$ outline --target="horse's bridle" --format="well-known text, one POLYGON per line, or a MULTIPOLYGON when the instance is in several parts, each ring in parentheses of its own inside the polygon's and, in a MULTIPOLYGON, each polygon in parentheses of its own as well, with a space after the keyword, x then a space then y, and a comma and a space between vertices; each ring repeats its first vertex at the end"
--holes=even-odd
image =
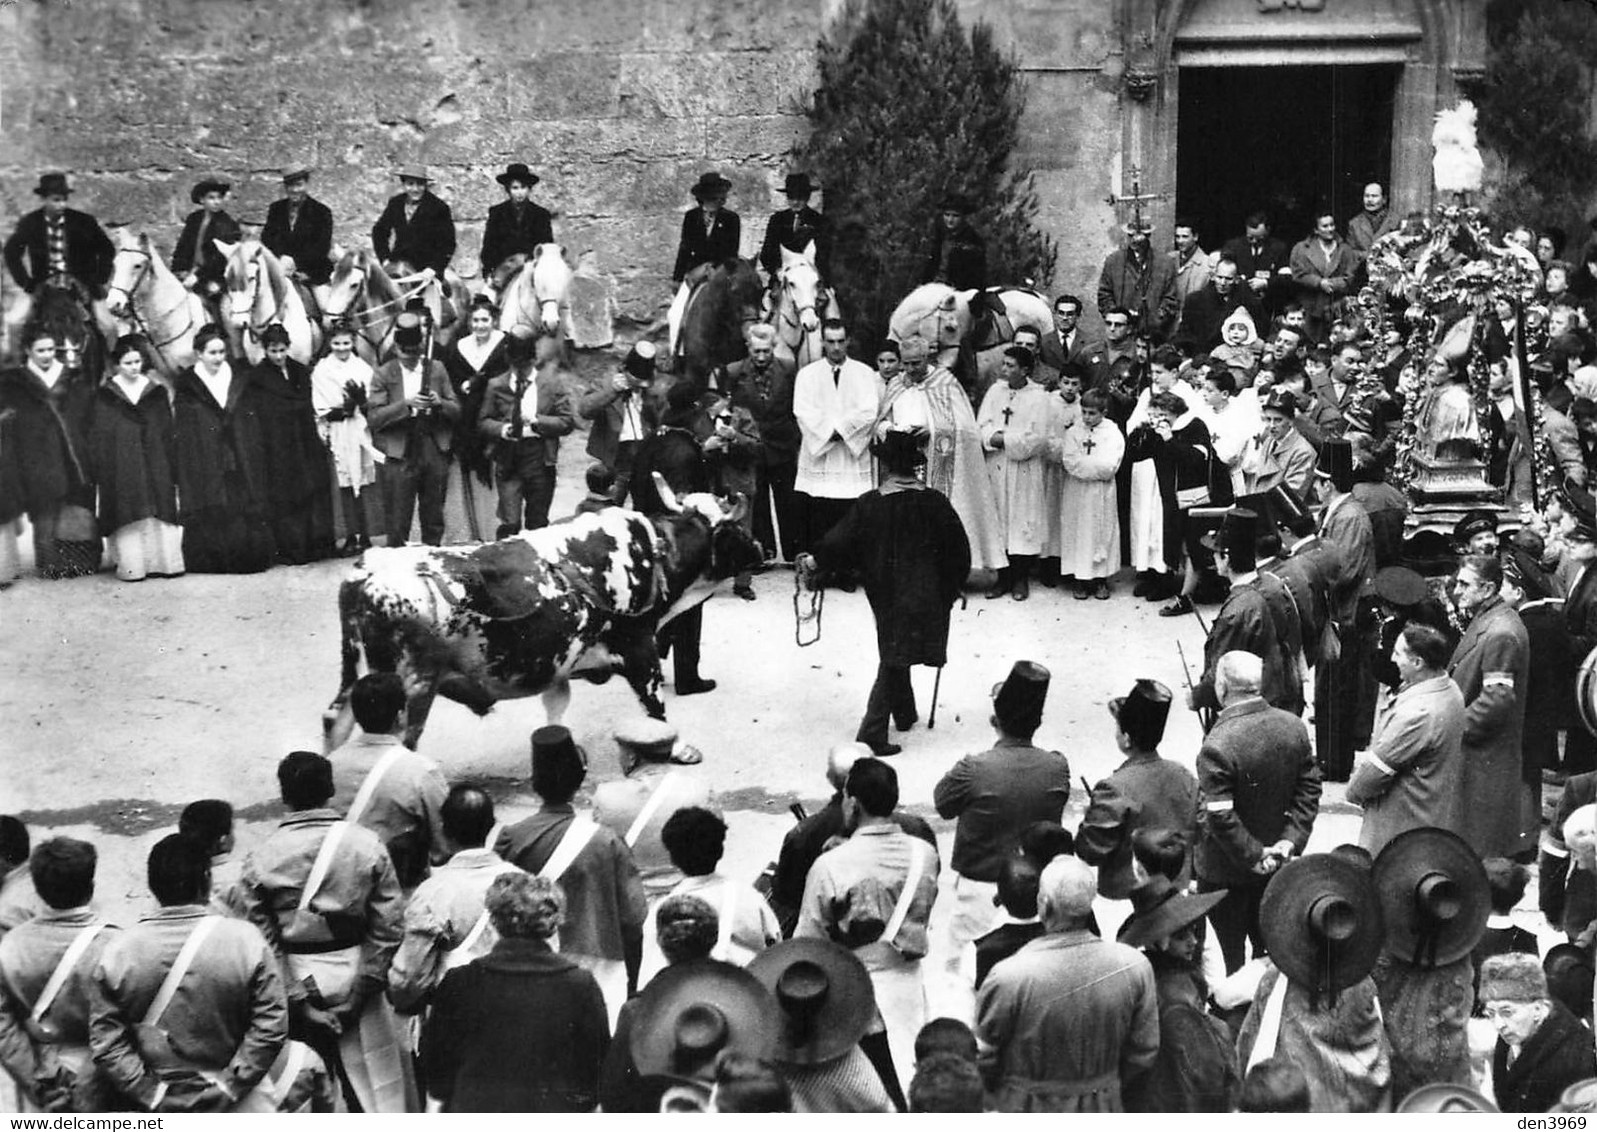
MULTIPOLYGON (((170 338, 157 339, 151 331, 148 321, 139 314, 133 301, 135 294, 143 280, 151 273, 152 253, 140 248, 123 247, 115 253, 137 256, 142 262, 131 284, 127 287, 108 285, 106 293, 119 292, 126 298, 126 309, 131 319, 135 323, 154 349, 160 352, 161 347, 177 341, 195 327, 191 309, 183 329, 170 338)), ((156 317, 163 319, 189 308, 188 293, 185 288, 184 298, 180 304, 156 317)))
MULTIPOLYGON (((776 304, 772 313, 783 325, 802 330, 802 317, 805 312, 818 315, 818 310, 825 308, 830 294, 829 290, 817 281, 815 296, 813 303, 801 306, 794 302, 793 318, 788 316, 781 303, 776 304)), ((786 279, 787 270, 785 268, 778 272, 778 279, 782 281, 785 290, 787 286, 786 279)))

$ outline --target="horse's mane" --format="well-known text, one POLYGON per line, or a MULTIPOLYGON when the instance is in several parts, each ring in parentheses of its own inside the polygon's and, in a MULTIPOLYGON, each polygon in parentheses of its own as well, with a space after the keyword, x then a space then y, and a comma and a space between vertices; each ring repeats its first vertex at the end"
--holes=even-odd
POLYGON ((282 268, 281 262, 273 252, 257 241, 249 241, 255 244, 257 255, 264 267, 278 312, 282 312, 288 303, 290 288, 288 277, 282 268))
POLYGON ((368 297, 380 303, 399 302, 400 290, 392 278, 373 254, 363 250, 358 253, 361 258, 361 264, 366 274, 368 297))

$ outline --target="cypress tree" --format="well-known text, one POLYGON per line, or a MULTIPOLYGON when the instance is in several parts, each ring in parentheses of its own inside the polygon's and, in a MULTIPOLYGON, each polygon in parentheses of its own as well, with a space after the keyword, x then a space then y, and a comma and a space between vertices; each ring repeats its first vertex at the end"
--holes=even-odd
POLYGON ((850 0, 819 47, 819 83, 806 109, 812 132, 799 157, 823 184, 826 210, 835 232, 831 279, 858 336, 868 340, 885 334, 892 309, 919 282, 944 196, 956 192, 970 197, 977 210, 970 220, 986 240, 988 282, 1048 286, 1056 259, 1055 242, 1034 227, 1039 204, 1031 175, 1011 167, 1026 96, 1014 59, 995 47, 990 26, 980 22, 965 30, 952 0, 850 0))

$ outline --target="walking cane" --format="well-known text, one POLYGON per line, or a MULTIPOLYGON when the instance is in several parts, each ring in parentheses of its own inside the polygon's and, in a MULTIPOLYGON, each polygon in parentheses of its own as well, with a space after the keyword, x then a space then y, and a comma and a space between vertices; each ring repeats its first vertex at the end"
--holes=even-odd
MULTIPOLYGON (((944 665, 938 665, 934 682, 933 698, 928 716, 927 729, 931 731, 935 726, 937 705, 940 688, 940 682, 944 665)), ((968 604, 965 596, 961 595, 959 601, 961 609, 966 608, 968 604)))

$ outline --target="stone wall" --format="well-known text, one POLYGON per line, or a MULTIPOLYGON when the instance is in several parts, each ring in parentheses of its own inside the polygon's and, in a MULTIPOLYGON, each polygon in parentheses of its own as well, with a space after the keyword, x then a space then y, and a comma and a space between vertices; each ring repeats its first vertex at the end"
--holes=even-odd
POLYGON ((632 322, 652 321, 670 299, 669 272, 689 185, 706 169, 719 168, 735 182, 731 205, 745 216, 744 252, 753 253, 768 211, 779 206, 784 156, 803 131, 801 101, 812 78, 822 5, 774 0, 266 0, 17 0, 0 6, 0 227, 9 233, 18 215, 37 204, 30 191, 40 169, 73 170, 80 204, 105 220, 148 229, 166 251, 176 238, 197 174, 216 171, 234 180, 233 215, 260 224, 285 164, 306 159, 319 169, 311 190, 334 209, 338 240, 364 244, 386 197, 399 190, 391 170, 403 161, 429 163, 460 230, 456 268, 474 273, 485 210, 503 196, 493 177, 508 161, 525 160, 544 177, 534 196, 556 213, 556 232, 574 260, 585 260, 604 280, 616 315, 632 322))

